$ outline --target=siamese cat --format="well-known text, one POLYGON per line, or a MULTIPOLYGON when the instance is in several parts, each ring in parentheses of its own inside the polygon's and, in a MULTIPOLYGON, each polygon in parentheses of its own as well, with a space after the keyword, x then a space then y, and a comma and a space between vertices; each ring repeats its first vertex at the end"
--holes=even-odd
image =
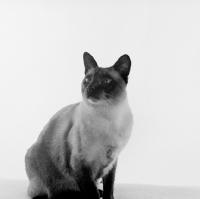
POLYGON ((103 199, 113 199, 114 183, 118 156, 127 143, 131 135, 133 119, 127 98, 126 88, 131 65, 131 61, 128 55, 122 55, 113 66, 105 68, 99 67, 96 61, 89 53, 85 52, 83 56, 85 68, 85 76, 82 82, 82 101, 65 107, 55 114, 46 125, 40 134, 37 140, 28 150, 25 158, 26 170, 29 180, 28 194, 33 198, 47 198, 51 199, 62 198, 68 199, 72 198, 89 199, 100 199, 100 193, 98 189, 98 183, 101 178, 103 185, 103 199))

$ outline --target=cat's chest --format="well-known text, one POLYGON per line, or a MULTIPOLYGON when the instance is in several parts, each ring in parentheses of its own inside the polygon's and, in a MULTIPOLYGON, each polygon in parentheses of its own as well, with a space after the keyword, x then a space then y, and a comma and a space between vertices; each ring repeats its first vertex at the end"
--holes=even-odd
POLYGON ((128 121, 126 116, 119 118, 114 118, 113 120, 99 119, 94 122, 90 125, 90 134, 88 135, 87 152, 87 156, 86 154, 87 161, 93 163, 100 164, 103 166, 107 166, 108 164, 116 159, 121 151, 127 143, 130 137, 131 133, 132 121, 130 117, 129 117, 128 121))

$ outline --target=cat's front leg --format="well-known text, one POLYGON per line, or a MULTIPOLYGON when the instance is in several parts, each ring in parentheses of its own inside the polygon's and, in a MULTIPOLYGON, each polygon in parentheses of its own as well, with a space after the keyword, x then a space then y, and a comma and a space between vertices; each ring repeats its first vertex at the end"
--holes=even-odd
POLYGON ((113 192, 114 192, 114 188, 115 174, 117 165, 117 161, 116 161, 113 166, 113 167, 106 176, 103 177, 103 199, 114 199, 113 192))
POLYGON ((100 199, 99 192, 97 188, 96 184, 92 176, 92 169, 83 162, 79 161, 77 161, 75 165, 74 176, 77 183, 82 194, 84 199, 100 199))

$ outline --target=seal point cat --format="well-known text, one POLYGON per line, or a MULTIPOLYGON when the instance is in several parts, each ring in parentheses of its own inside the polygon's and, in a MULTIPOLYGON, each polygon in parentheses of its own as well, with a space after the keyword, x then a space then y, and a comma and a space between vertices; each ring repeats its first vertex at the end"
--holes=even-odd
POLYGON ((83 56, 85 71, 85 76, 81 84, 82 101, 78 103, 66 106, 55 114, 46 125, 40 134, 37 140, 28 150, 25 158, 26 170, 29 181, 28 194, 33 198, 50 198, 48 199, 65 198, 100 199, 102 193, 103 199, 113 199, 114 183, 118 156, 127 143, 131 135, 133 119, 130 107, 128 102, 126 88, 131 65, 131 61, 128 55, 121 56, 113 66, 105 68, 99 67, 96 61, 89 53, 85 52, 83 56), (101 178, 103 181, 103 192, 99 191, 98 185, 101 178))

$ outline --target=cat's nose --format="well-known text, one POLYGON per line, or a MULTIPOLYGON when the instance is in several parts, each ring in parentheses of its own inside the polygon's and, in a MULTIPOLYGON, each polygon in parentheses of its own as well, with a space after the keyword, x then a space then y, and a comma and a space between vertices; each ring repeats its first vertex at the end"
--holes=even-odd
POLYGON ((94 86, 92 87, 87 87, 87 91, 89 92, 91 92, 96 88, 94 86))
POLYGON ((92 94, 92 92, 93 92, 95 88, 93 87, 87 87, 87 89, 86 90, 88 95, 92 94))

